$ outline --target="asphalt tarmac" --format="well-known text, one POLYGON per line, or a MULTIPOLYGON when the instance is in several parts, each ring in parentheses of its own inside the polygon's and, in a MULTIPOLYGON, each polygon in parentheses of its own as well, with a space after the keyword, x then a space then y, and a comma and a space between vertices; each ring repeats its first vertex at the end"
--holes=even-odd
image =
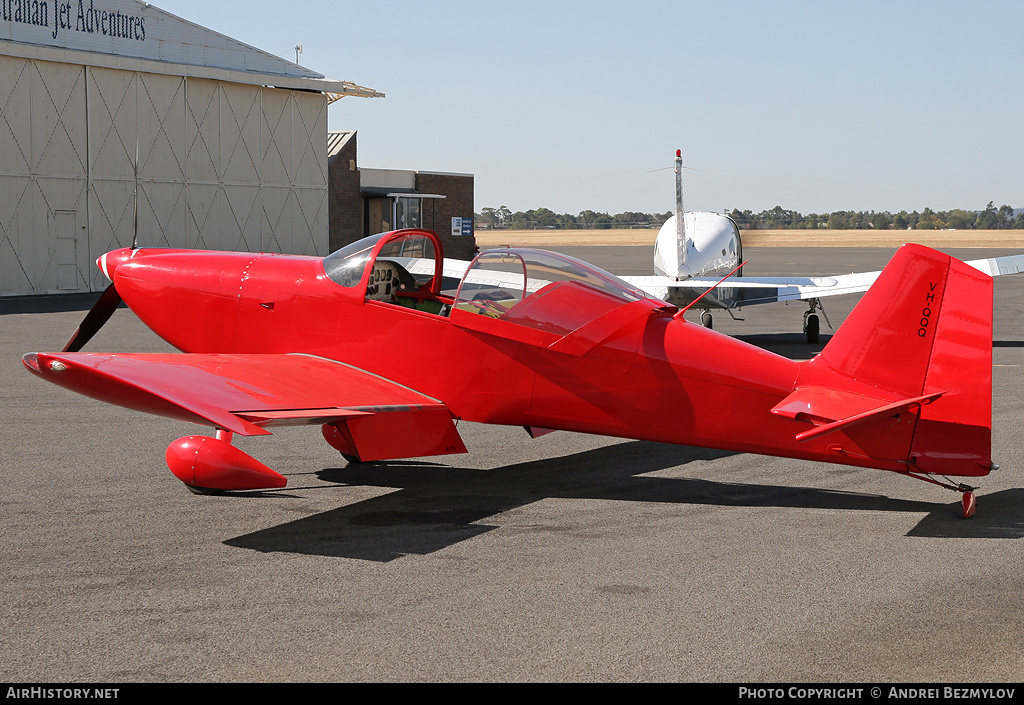
MULTIPOLYGON (((60 349, 94 297, 0 302, 0 378, 3 390, 2 455, 0 673, 11 682, 412 681, 960 682, 1024 680, 1024 592, 1021 588, 1024 548, 1024 400, 1024 276, 996 279, 994 351, 994 456, 1001 469, 980 481, 977 516, 962 520, 957 493, 881 471, 564 433, 530 439, 522 429, 460 424, 469 455, 348 467, 312 427, 278 429, 272 437, 236 438, 238 445, 289 478, 286 490, 215 497, 192 495, 164 466, 166 444, 200 428, 109 406, 44 383, 21 368, 23 352, 60 349)), ((748 248, 750 274, 830 274, 880 268, 891 254, 889 250, 748 248)), ((718 313, 715 329, 794 357, 809 357, 821 348, 802 342, 802 304, 745 308, 740 322, 718 313)), ((160 351, 170 349, 123 308, 86 348, 92 351, 160 351)), ((647 248, 569 248, 565 251, 620 273, 649 273, 647 248)), ((840 323, 858 299, 854 296, 825 301, 833 326, 840 323)), ((1010 253, 968 249, 951 253, 976 258, 1010 253)))

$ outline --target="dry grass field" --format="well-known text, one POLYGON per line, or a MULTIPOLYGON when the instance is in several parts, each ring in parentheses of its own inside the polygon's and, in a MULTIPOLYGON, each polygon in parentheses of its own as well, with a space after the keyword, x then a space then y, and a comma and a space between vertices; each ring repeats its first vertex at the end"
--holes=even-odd
MULTIPOLYGON (((945 230, 939 231, 917 230, 891 230, 881 231, 859 230, 743 230, 741 234, 744 245, 758 247, 897 247, 910 241, 933 247, 1024 248, 1024 230, 945 230)), ((657 229, 636 229, 632 230, 539 230, 525 231, 515 230, 493 231, 479 230, 475 233, 477 244, 482 248, 506 245, 541 248, 563 246, 595 246, 654 245, 657 229)))

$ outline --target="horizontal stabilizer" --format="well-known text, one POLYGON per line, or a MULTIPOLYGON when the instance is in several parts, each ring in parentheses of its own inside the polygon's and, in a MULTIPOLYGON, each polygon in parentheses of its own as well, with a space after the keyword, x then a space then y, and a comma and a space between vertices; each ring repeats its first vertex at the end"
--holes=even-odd
POLYGON ((803 432, 796 436, 796 441, 805 442, 834 432, 843 429, 878 418, 895 416, 915 406, 922 406, 932 402, 942 396, 943 392, 935 393, 898 401, 820 426, 814 429, 803 432))
POLYGON ((816 386, 800 386, 770 411, 774 414, 800 421, 805 421, 819 425, 827 424, 875 409, 892 402, 894 398, 888 398, 845 390, 816 386))

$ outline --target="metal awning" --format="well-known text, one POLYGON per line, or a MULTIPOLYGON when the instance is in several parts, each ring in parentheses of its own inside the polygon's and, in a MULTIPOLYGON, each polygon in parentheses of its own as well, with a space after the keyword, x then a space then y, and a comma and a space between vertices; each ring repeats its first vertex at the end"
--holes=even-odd
POLYGON ((385 94, 370 88, 364 87, 348 81, 341 82, 343 87, 342 90, 326 91, 328 105, 346 96, 367 97, 375 97, 384 98, 385 94))
POLYGON ((447 195, 423 193, 418 192, 414 189, 408 189, 389 187, 361 187, 361 194, 365 196, 381 198, 399 198, 403 197, 414 198, 422 198, 445 199, 447 195))

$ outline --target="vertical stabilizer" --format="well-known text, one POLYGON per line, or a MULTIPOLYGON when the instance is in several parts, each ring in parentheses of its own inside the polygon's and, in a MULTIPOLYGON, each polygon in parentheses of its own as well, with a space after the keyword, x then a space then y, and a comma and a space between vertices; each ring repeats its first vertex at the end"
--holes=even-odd
MULTIPOLYGON (((890 400, 927 400, 910 406, 917 415, 912 431, 908 429, 909 450, 904 460, 909 471, 962 476, 986 475, 991 467, 992 278, 949 256, 919 245, 905 245, 900 249, 821 353, 806 365, 798 385, 824 387, 890 400)), ((863 424, 855 428, 866 437, 880 430, 863 424)))
POLYGON ((683 167, 682 163, 681 150, 677 150, 675 164, 676 186, 676 207, 675 205, 676 227, 677 265, 681 270, 686 264, 687 243, 683 201, 682 174, 683 167))

